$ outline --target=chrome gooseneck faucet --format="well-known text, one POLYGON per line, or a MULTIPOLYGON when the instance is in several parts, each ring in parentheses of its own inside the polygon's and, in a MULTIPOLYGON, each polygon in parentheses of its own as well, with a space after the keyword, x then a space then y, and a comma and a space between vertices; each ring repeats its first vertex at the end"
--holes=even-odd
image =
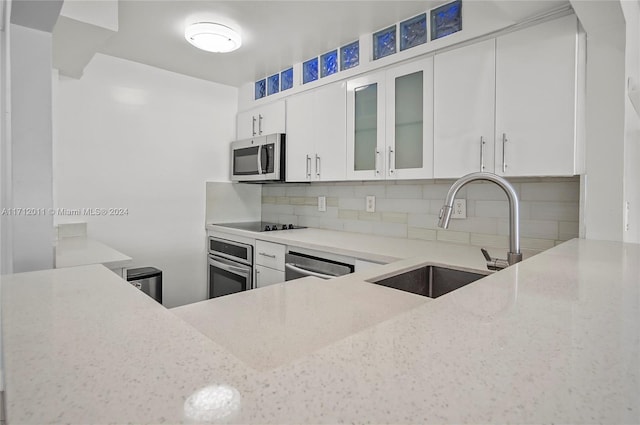
POLYGON ((522 254, 520 250, 519 225, 519 203, 517 195, 512 185, 504 178, 492 173, 484 172, 476 172, 464 176, 453 183, 446 196, 445 204, 440 211, 438 226, 447 229, 452 213, 454 200, 457 193, 460 189, 468 183, 475 181, 490 181, 502 188, 508 197, 510 210, 510 247, 506 260, 502 259, 492 258, 487 251, 483 248, 481 250, 487 262, 487 267, 491 270, 499 270, 516 263, 522 261, 522 254))

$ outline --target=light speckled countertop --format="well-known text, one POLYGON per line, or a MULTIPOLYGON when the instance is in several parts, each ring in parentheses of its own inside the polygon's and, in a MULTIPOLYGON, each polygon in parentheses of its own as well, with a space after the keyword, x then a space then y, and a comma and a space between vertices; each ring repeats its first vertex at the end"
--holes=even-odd
MULTIPOLYGON (((447 264, 458 267, 487 272, 486 263, 478 247, 444 242, 380 236, 322 229, 308 228, 262 232, 254 232, 210 224, 206 226, 209 233, 223 237, 227 234, 277 243, 304 248, 330 252, 334 254, 346 256, 382 263, 387 263, 416 256, 425 257, 430 261, 437 263, 447 264)), ((506 258, 506 250, 490 249, 491 254, 495 257, 506 258)))
POLYGON ((432 301, 362 282, 375 275, 433 260, 417 257, 325 282, 310 278, 275 285, 167 311, 100 265, 2 276, 2 303, 7 398, 9 423, 193 423, 185 414, 185 400, 197 390, 216 383, 235 388, 235 412, 225 420, 232 423, 614 423, 640 423, 640 245, 573 240, 432 301))
POLYGON ((55 267, 59 268, 93 264, 102 264, 111 269, 126 267, 131 263, 132 258, 100 242, 81 236, 60 238, 56 243, 56 250, 55 267))

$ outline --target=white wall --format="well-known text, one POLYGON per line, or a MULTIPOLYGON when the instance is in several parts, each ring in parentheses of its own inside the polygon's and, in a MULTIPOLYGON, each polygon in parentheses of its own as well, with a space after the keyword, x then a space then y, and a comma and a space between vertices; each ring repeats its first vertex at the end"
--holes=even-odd
MULTIPOLYGON (((15 208, 34 208, 44 212, 53 205, 52 184, 52 122, 51 65, 51 33, 12 24, 10 40, 11 125, 11 206, 15 208)), ((53 255, 52 234, 53 220, 51 215, 45 214, 27 215, 20 213, 12 217, 12 238, 13 272, 19 272, 53 268, 53 255)))
POLYGON ((153 266, 162 269, 165 306, 170 307, 206 299, 205 181, 228 181, 229 169, 229 142, 235 138, 235 117, 237 110, 237 89, 177 74, 140 64, 103 55, 96 55, 79 81, 60 77, 55 113, 57 133, 54 142, 54 167, 55 207, 60 208, 127 208, 129 215, 100 217, 56 217, 56 222, 88 221, 88 235, 133 257, 135 266, 153 266))

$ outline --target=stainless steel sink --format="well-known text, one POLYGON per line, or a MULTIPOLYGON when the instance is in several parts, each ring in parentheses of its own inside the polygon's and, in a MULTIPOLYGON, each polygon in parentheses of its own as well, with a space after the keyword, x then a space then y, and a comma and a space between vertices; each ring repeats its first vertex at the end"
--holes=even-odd
POLYGON ((370 280, 369 282, 433 298, 435 298, 460 288, 468 284, 486 276, 486 275, 436 266, 429 265, 393 276, 384 278, 380 280, 370 280))

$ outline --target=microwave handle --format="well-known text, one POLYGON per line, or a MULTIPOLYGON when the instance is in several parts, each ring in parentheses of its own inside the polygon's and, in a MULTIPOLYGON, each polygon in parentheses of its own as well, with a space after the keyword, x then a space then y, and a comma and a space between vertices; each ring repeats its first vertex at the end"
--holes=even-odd
POLYGON ((258 145, 257 160, 258 173, 259 175, 262 174, 262 170, 261 155, 262 145, 258 145))

